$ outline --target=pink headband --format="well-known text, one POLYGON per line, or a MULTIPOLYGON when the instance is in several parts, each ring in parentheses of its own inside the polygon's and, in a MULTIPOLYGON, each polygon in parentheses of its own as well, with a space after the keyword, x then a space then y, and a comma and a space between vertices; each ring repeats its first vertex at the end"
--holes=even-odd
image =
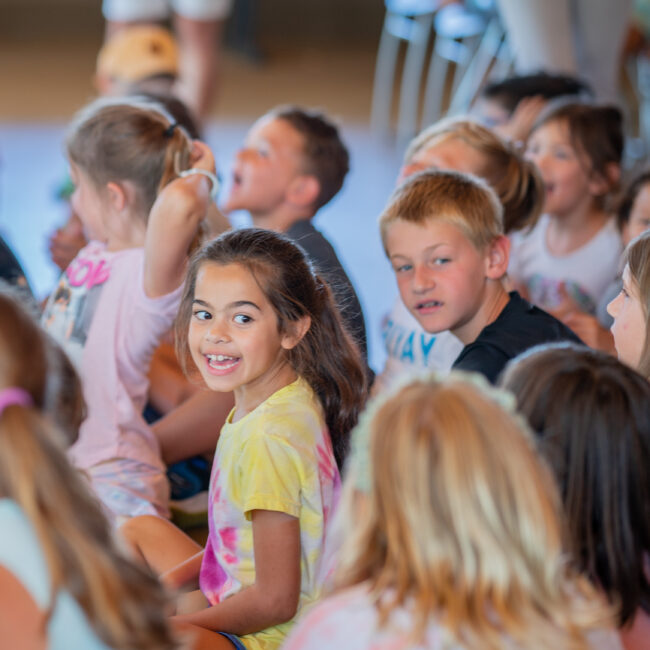
POLYGON ((4 410, 5 408, 11 405, 18 405, 27 407, 32 405, 33 401, 29 393, 24 389, 17 387, 9 387, 4 389, 0 390, 0 415, 4 410))

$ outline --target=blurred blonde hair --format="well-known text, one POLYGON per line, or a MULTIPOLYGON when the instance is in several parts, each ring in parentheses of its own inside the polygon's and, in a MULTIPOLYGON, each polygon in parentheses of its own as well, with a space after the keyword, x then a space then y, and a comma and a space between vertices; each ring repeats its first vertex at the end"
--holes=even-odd
POLYGON ((441 171, 432 169, 420 172, 408 178, 394 190, 379 220, 381 236, 386 252, 386 238, 388 227, 398 220, 419 224, 435 219, 450 223, 460 229, 466 238, 471 241, 478 251, 482 251, 503 233, 503 208, 494 191, 480 178, 451 171, 441 171))
POLYGON ((474 384, 459 376, 443 382, 432 378, 417 379, 404 387, 375 412, 369 424, 371 488, 361 507, 354 506, 360 496, 351 480, 346 481, 345 509, 353 516, 338 562, 336 585, 340 588, 366 583, 383 625, 394 606, 406 606, 414 612, 414 642, 421 639, 428 623, 434 618, 460 643, 475 649, 502 649, 506 637, 526 648, 534 638, 536 648, 588 648, 586 633, 594 627, 611 624, 611 615, 588 582, 573 575, 564 562, 559 498, 550 473, 536 455, 523 424, 474 384))
POLYGON ((471 147, 483 156, 484 164, 479 169, 473 170, 474 174, 484 179, 495 191, 504 208, 504 229, 506 233, 534 226, 541 214, 544 198, 543 182, 534 164, 524 158, 523 153, 517 148, 478 123, 465 119, 443 119, 423 131, 411 141, 403 158, 406 165, 419 152, 451 140, 459 140, 471 147))
POLYGON ((637 371, 650 380, 650 258, 650 231, 646 231, 630 242, 624 253, 624 262, 628 265, 631 276, 636 286, 646 323, 646 330, 641 357, 637 371))
MULTIPOLYGON (((123 556, 117 549, 111 531, 98 502, 81 476, 68 462, 63 449, 70 440, 70 432, 60 430, 55 423, 57 419, 69 426, 77 419, 76 406, 79 396, 48 396, 52 354, 48 351, 49 343, 29 314, 7 295, 0 293, 0 388, 17 387, 29 392, 34 406, 9 405, 0 414, 0 497, 15 501, 33 526, 45 557, 51 585, 49 617, 53 611, 59 591, 65 589, 75 599, 98 636, 110 647, 121 650, 170 650, 176 647, 164 611, 167 600, 155 577, 123 556), (62 408, 63 412, 54 416, 47 408, 62 408)), ((72 384, 59 388, 74 390, 78 387, 72 384)))

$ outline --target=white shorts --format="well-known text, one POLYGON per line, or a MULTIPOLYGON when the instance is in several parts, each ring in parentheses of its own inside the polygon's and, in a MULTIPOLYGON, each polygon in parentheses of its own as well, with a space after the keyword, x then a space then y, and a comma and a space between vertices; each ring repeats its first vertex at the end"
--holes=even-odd
POLYGON ((157 21, 166 19, 169 15, 171 9, 175 13, 185 18, 196 20, 215 20, 222 19, 228 16, 231 10, 233 0, 103 0, 102 9, 104 17, 108 20, 118 22, 133 22, 147 20, 157 21))

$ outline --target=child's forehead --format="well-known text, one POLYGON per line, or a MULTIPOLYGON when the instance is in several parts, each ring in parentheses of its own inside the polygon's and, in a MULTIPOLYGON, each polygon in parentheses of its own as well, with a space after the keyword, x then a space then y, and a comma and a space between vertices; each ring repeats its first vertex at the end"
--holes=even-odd
POLYGON ((303 154, 305 143, 305 138, 289 121, 274 115, 264 115, 255 122, 247 134, 246 140, 250 141, 259 139, 264 140, 270 145, 274 147, 282 147, 303 154))
POLYGON ((418 221, 397 218, 388 225, 387 232, 387 245, 391 254, 411 250, 425 250, 442 244, 463 246, 467 243, 473 246, 463 226, 462 218, 457 214, 435 214, 418 221), (389 249, 395 247, 394 252, 389 249))
POLYGON ((201 264, 197 272, 194 295, 195 299, 207 299, 212 302, 227 303, 236 300, 255 298, 256 302, 267 302, 266 295, 252 270, 244 264, 236 262, 224 264, 212 261, 206 261, 201 264))
POLYGON ((547 139, 561 142, 573 147, 573 141, 571 137, 568 120, 564 118, 558 117, 544 122, 535 128, 530 135, 531 139, 547 139))

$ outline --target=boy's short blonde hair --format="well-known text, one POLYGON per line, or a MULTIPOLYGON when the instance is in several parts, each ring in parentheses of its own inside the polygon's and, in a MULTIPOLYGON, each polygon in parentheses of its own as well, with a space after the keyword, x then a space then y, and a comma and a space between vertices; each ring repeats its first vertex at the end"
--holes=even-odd
POLYGON ((477 177, 452 171, 426 170, 410 177, 394 191, 379 219, 382 241, 386 251, 386 236, 388 227, 396 221, 401 220, 412 223, 421 224, 430 219, 439 219, 457 226, 478 251, 482 251, 497 238, 504 234, 503 208, 495 192, 482 180, 477 177))

